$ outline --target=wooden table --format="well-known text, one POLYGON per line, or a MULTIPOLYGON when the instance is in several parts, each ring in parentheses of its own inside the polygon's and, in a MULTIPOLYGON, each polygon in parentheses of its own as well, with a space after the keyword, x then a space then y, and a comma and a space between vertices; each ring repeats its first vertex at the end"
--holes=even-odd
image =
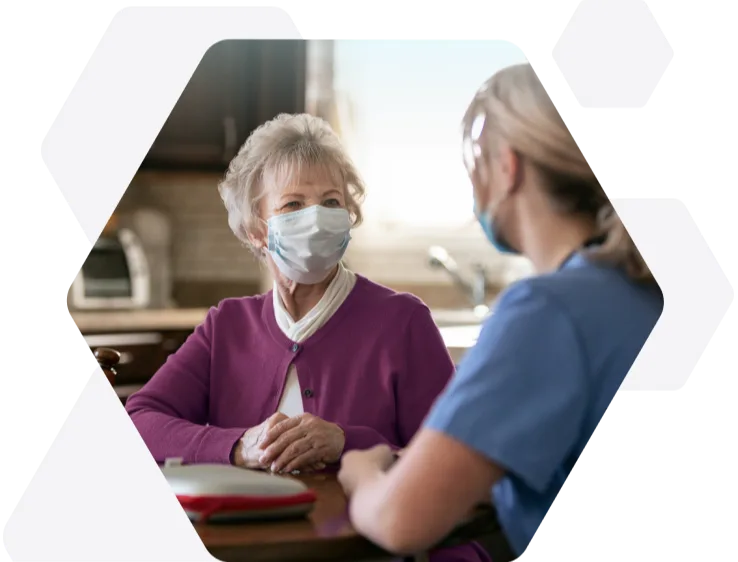
MULTIPOLYGON (((397 559, 358 534, 352 527, 348 518, 346 498, 334 474, 306 475, 297 477, 317 493, 317 501, 313 510, 307 518, 271 522, 228 524, 222 523, 196 524, 195 528, 208 551, 215 557, 223 562, 302 561, 373 561, 397 559)), ((499 528, 493 509, 489 507, 480 507, 443 542, 442 547, 466 543, 495 533, 499 528)), ((409 560, 425 560, 424 556, 420 555, 409 560)))

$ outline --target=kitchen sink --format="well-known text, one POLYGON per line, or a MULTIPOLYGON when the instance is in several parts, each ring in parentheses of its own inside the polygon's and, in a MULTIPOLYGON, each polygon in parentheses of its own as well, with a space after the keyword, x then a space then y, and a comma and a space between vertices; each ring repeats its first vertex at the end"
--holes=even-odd
POLYGON ((452 326, 464 326, 480 324, 488 313, 487 307, 479 307, 476 309, 467 308, 461 309, 431 309, 431 313, 434 321, 439 327, 452 326))
POLYGON ((474 324, 472 325, 462 325, 441 327, 439 328, 446 347, 454 363, 458 365, 468 350, 476 344, 481 328, 481 324, 474 324))
POLYGON ((438 327, 445 344, 454 362, 458 363, 467 351, 476 344, 484 319, 488 314, 486 310, 460 309, 432 309, 431 314, 438 327))
POLYGON ((475 345, 481 330, 481 324, 476 324, 472 325, 464 325, 440 327, 440 331, 447 348, 453 348, 466 349, 475 345))

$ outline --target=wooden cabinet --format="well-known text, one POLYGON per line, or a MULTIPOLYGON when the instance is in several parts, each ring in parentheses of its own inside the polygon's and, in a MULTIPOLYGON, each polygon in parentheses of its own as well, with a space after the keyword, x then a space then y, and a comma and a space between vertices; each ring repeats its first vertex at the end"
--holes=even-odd
POLYGON ((264 122, 283 112, 296 113, 305 111, 305 84, 306 50, 304 41, 288 40, 228 40, 217 43, 207 51, 141 165, 141 169, 224 169, 253 130, 264 122))

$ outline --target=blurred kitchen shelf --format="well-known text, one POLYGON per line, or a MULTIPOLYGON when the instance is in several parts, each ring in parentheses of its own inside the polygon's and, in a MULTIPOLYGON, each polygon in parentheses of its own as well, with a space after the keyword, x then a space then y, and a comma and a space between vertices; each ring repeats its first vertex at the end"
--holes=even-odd
POLYGON ((196 309, 158 309, 76 312, 71 313, 72 318, 82 334, 89 334, 107 332, 161 330, 192 330, 204 320, 208 312, 208 308, 198 308, 196 309))

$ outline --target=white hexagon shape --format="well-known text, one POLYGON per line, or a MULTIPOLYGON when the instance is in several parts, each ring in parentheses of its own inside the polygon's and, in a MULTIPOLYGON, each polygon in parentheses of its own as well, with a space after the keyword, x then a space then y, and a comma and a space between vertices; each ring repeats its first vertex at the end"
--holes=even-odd
POLYGON ((593 111, 623 112, 636 111, 648 111, 649 106, 656 104, 656 94, 672 76, 672 66, 679 63, 680 50, 672 46, 672 34, 664 30, 664 17, 656 14, 656 3, 642 0, 580 0, 560 21, 560 31, 553 32, 552 55, 553 70, 560 75, 561 87, 569 89, 569 102, 576 107, 578 112, 593 111))
MULTIPOLYGON (((54 124, 43 146, 44 160, 92 244, 100 232, 205 50, 221 39, 299 37, 289 17, 279 10, 267 8, 137 8, 124 10, 114 20, 54 124)), ((100 370, 96 369, 6 526, 3 538, 9 554, 16 560, 212 560, 158 470, 152 458, 100 370), (119 541, 121 534, 136 537, 136 541, 119 541)), ((683 205, 675 200, 633 200, 616 202, 617 209, 656 276, 665 295, 664 312, 637 361, 637 378, 629 375, 630 389, 678 388, 685 381, 732 300, 733 291, 683 205), (684 267, 683 251, 690 252, 690 266, 684 267), (653 228, 655 215, 662 221, 658 229, 653 228)), ((80 342, 80 352, 90 353, 80 342)))

